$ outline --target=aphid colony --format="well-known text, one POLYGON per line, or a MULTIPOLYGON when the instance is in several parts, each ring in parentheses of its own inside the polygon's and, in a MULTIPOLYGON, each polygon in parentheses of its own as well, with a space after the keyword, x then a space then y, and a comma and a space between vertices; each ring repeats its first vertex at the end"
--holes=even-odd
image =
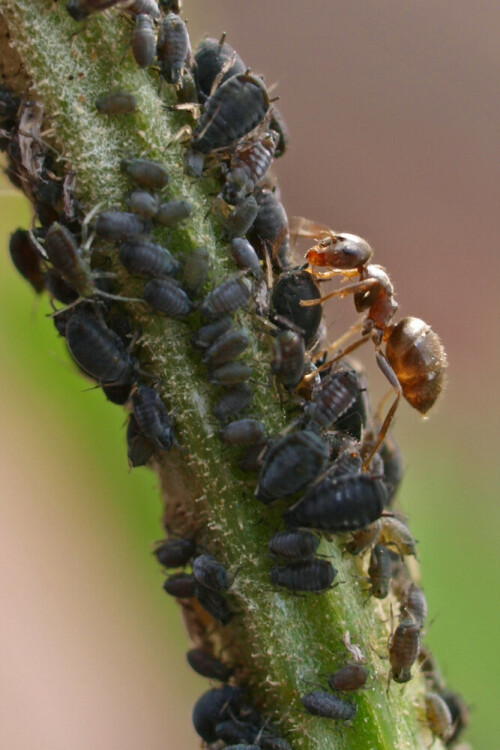
MULTIPOLYGON (((223 234, 235 271, 206 292, 210 271, 208 250, 199 246, 182 262, 152 235, 156 226, 174 228, 190 218, 192 207, 185 199, 163 200, 170 178, 162 163, 124 154, 120 166, 130 183, 125 211, 100 207, 86 217, 74 197, 74 175, 59 176, 51 155, 41 147, 30 163, 23 154, 20 121, 33 102, 21 102, 5 88, 0 90, 1 145, 8 157, 7 175, 32 201, 40 224, 31 231, 19 229, 11 236, 10 251, 14 264, 38 295, 46 289, 56 310, 53 320, 77 366, 100 386, 109 400, 131 408, 127 429, 128 459, 132 467, 145 465, 175 444, 175 419, 169 414, 158 379, 139 364, 140 350, 124 301, 181 321, 196 315, 200 323, 190 342, 206 368, 207 381, 219 390, 213 409, 220 441, 239 450, 238 466, 242 472, 257 474, 255 501, 283 508, 283 529, 272 534, 268 546, 270 586, 286 595, 324 593, 335 587, 336 568, 317 552, 323 535, 342 534, 346 553, 363 560, 368 595, 384 600, 390 593, 399 603, 399 621, 388 642, 388 680, 406 683, 419 663, 429 687, 424 706, 431 731, 451 745, 467 723, 467 709, 458 695, 447 691, 430 656, 420 644, 427 612, 424 593, 412 580, 405 558, 416 554, 416 543, 393 504, 403 473, 401 458, 389 427, 401 394, 416 408, 424 413, 439 395, 445 366, 445 353, 436 334, 417 318, 406 318, 394 326, 390 324, 396 309, 390 279, 381 267, 368 264, 373 251, 363 239, 322 229, 305 220, 294 221, 295 233, 320 238, 306 255, 309 265, 295 267, 290 247, 290 230, 287 214, 267 174, 274 159, 286 151, 288 135, 282 116, 270 100, 264 81, 249 71, 237 53, 223 40, 204 39, 192 55, 187 28, 180 15, 180 3, 150 0, 69 0, 66 8, 75 21, 86 21, 93 14, 115 6, 133 19, 132 55, 142 69, 158 64, 160 78, 176 88, 178 100, 201 108, 185 157, 185 172, 198 177, 207 169, 219 177, 220 191, 215 201, 225 219, 223 234), (243 308, 265 323, 273 338, 269 371, 284 408, 294 418, 286 432, 272 437, 252 411, 253 389, 249 330, 235 322, 243 308), (353 294, 357 312, 366 312, 359 340, 327 361, 320 351, 323 334, 320 281, 339 273, 346 278, 357 275, 359 280, 333 295, 353 294), (344 356, 371 337, 375 344, 377 362, 398 395, 381 427, 371 415, 362 373, 344 356), (111 248, 115 262, 134 280, 135 298, 124 297, 105 259, 111 248), (327 274, 317 274, 310 266, 328 267, 327 274)), ((194 706, 193 723, 202 740, 217 747, 282 749, 290 747, 252 705, 240 684, 238 667, 205 647, 188 651, 188 663, 197 673, 223 684, 206 692, 194 706)), ((155 555, 167 573, 163 590, 184 602, 194 601, 222 628, 236 617, 227 595, 239 571, 228 571, 197 539, 171 535, 156 546, 155 555)), ((296 698, 310 715, 342 721, 354 720, 358 706, 344 696, 364 687, 371 676, 359 658, 344 663, 326 679, 331 692, 319 688, 296 698)), ((99 116, 133 115, 138 105, 132 92, 105 93, 95 104, 99 116)), ((32 116, 32 129, 41 126, 32 116)))

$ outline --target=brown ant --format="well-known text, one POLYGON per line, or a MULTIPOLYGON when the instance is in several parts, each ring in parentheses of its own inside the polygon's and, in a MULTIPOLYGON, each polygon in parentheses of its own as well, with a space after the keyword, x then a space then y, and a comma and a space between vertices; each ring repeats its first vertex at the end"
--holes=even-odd
POLYGON ((311 265, 327 268, 326 272, 309 271, 318 279, 328 279, 339 273, 345 278, 359 277, 357 281, 332 292, 318 300, 301 301, 301 307, 319 304, 334 296, 343 297, 353 293, 356 312, 367 313, 362 320, 350 328, 346 334, 330 346, 327 351, 336 349, 355 332, 360 332, 360 337, 324 364, 322 368, 327 367, 371 339, 374 344, 377 364, 397 394, 381 426, 376 440, 364 461, 364 467, 368 466, 385 437, 399 403, 401 395, 423 415, 433 406, 442 389, 447 362, 445 350, 437 334, 423 321, 414 317, 405 317, 396 324, 391 323, 399 306, 394 298, 394 289, 388 274, 381 266, 369 263, 374 251, 365 240, 354 235, 335 232, 323 226, 302 218, 294 218, 291 222, 291 234, 307 237, 314 237, 320 241, 306 252, 306 259, 311 265), (381 347, 385 343, 385 352, 381 347))

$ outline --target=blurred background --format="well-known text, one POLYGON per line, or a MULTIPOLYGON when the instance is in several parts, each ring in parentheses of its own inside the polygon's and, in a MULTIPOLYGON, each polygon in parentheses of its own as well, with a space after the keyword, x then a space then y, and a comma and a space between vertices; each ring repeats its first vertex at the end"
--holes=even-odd
MULTIPOLYGON (((405 402, 398 411, 396 433, 408 467, 400 496, 417 539, 432 622, 426 640, 434 650, 451 687, 461 692, 473 709, 468 740, 483 750, 497 748, 500 609, 498 537, 500 526, 498 438, 500 357, 499 346, 499 226, 498 222, 500 103, 498 95, 500 6, 491 0, 422 3, 393 0, 317 0, 313 3, 184 0, 193 44, 205 33, 218 37, 223 30, 248 65, 274 83, 291 133, 291 150, 276 165, 286 210, 365 237, 375 247, 375 261, 387 267, 395 285, 402 314, 424 318, 441 335, 450 356, 449 383, 441 402, 425 422, 405 402)), ((127 470, 123 413, 76 375, 41 305, 2 254, 0 261, 1 536, 0 735, 8 750, 168 749, 199 746, 190 724, 191 705, 207 684, 189 672, 184 659, 186 644, 175 608, 161 590, 162 577, 150 553, 152 542, 161 536, 155 477, 145 469, 127 470)), ((28 205, 1 182, 0 223, 3 247, 11 230, 31 223, 28 205)), ((352 303, 332 302, 330 308, 330 339, 340 335, 354 319, 352 303)), ((381 394, 387 387, 372 365, 373 353, 368 345, 359 357, 368 367, 372 391, 381 394)))

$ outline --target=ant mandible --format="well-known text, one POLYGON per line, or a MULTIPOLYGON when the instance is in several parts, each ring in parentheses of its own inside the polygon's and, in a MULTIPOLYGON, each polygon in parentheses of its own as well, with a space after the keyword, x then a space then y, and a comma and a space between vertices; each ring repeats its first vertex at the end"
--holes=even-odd
POLYGON ((391 322, 399 306, 394 298, 394 288, 386 271, 379 265, 369 263, 374 251, 365 240, 354 235, 335 232, 321 225, 306 219, 294 217, 290 223, 291 234, 306 237, 314 237, 320 241, 306 252, 306 258, 310 265, 329 269, 323 272, 311 271, 316 278, 327 279, 339 274, 346 278, 353 278, 358 276, 358 280, 330 293, 318 300, 301 301, 302 306, 321 304, 332 297, 342 297, 352 294, 357 312, 366 313, 363 319, 351 327, 345 335, 328 347, 328 351, 335 349, 356 332, 360 332, 359 338, 322 365, 322 369, 329 366, 371 339, 374 343, 376 362, 396 393, 396 397, 385 417, 376 440, 364 460, 364 467, 368 466, 384 439, 402 396, 423 415, 432 407, 442 390, 447 362, 446 353, 438 335, 423 320, 413 317, 406 317, 395 324, 391 322))

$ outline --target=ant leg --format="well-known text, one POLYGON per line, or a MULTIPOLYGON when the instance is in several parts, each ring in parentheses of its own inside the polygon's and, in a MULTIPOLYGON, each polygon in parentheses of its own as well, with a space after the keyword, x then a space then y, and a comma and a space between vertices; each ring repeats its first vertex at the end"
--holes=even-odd
POLYGON ((345 356, 349 354, 354 351, 367 341, 371 340, 371 334, 366 334, 338 354, 333 358, 324 363, 317 368, 317 373, 327 368, 345 356))
POLYGON ((310 266, 306 269, 306 272, 313 276, 316 280, 320 281, 324 280, 328 280, 332 278, 337 275, 341 275, 347 278, 351 278, 358 275, 358 271, 357 269, 349 271, 345 270, 337 269, 332 269, 328 271, 316 271, 310 266))
POLYGON ((376 440, 374 444, 370 449, 368 454, 363 461, 363 467, 365 470, 382 443, 386 435, 398 406, 402 393, 402 389, 400 384, 394 371, 386 357, 381 351, 376 351, 375 355, 378 366, 396 392, 396 397, 389 410, 381 426, 376 440))
POLYGON ((369 292, 380 285, 379 280, 372 278, 349 285, 341 289, 336 290, 319 299, 307 300, 300 300, 300 306, 304 307, 322 304, 327 300, 333 297, 337 296, 342 298, 350 294, 354 294, 358 292, 369 292))

